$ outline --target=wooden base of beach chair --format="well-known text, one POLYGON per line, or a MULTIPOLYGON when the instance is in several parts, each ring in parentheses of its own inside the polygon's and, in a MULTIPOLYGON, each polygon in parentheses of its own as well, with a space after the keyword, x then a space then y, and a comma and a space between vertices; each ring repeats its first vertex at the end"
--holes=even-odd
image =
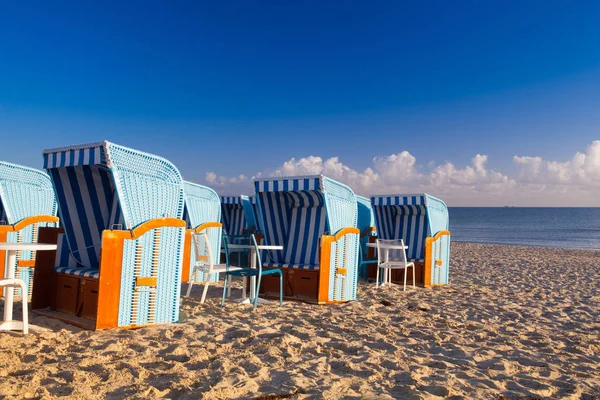
MULTIPOLYGON (((56 251, 42 251, 36 259, 32 310, 88 329, 104 329, 109 328, 134 329, 155 324, 154 319, 155 307, 150 307, 148 322, 143 324, 119 325, 120 318, 121 285, 124 245, 126 240, 134 240, 149 231, 163 227, 184 228, 185 222, 181 220, 165 218, 149 221, 131 231, 107 230, 103 232, 103 244, 99 272, 83 276, 68 272, 64 273, 55 271, 56 251)), ((135 291, 144 292, 152 291, 157 286, 158 276, 138 276, 133 279, 134 293, 131 305, 131 315, 143 311, 135 291)), ((61 228, 40 228, 38 243, 57 243, 61 228)))
MULTIPOLYGON (((56 251, 39 252, 36 261, 34 287, 32 297, 32 310, 38 314, 58 319, 71 324, 87 329, 95 329, 97 316, 98 304, 99 280, 94 278, 82 277, 54 272, 56 251)), ((64 232, 60 228, 40 228, 38 243, 56 243, 59 234, 64 232)))

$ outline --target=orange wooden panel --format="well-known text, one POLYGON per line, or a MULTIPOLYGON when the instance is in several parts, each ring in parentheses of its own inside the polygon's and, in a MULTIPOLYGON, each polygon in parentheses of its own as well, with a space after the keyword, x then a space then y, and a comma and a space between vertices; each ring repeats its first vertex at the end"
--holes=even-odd
POLYGON ((30 225, 37 223, 59 223, 59 218, 55 216, 47 215, 37 215, 39 216, 34 216, 26 218, 12 225, 0 225, 0 232, 16 232, 30 225))
POLYGON ((190 268, 191 258, 192 236, 194 231, 189 229, 185 231, 184 246, 184 252, 182 270, 181 279, 182 283, 187 283, 189 280, 190 268))
POLYGON ((145 286, 156 287, 157 283, 157 278, 155 277, 136 277, 136 283, 135 281, 136 286, 145 286))
POLYGON ((19 260, 17 264, 19 268, 20 267, 34 267, 35 265, 35 260, 19 260))
POLYGON ((124 241, 124 232, 131 236, 129 231, 118 231, 104 230, 102 240, 102 248, 100 260, 100 273, 98 293, 98 307, 96 323, 96 329, 110 328, 117 327, 118 323, 118 317, 123 253, 124 241))
MULTIPOLYGON (((0 279, 4 278, 5 271, 6 251, 2 250, 1 252, 0 250, 0 279)), ((6 242, 7 238, 7 231, 4 231, 0 230, 0 241, 1 243, 6 242)))
POLYGON ((321 249, 319 265, 319 276, 318 303, 325 303, 328 301, 329 287, 329 273, 330 269, 331 247, 332 243, 334 240, 334 236, 326 235, 321 236, 321 249))
POLYGON ((209 222, 202 224, 192 230, 196 233, 202 232, 204 230, 208 228, 222 228, 222 224, 219 222, 209 222))

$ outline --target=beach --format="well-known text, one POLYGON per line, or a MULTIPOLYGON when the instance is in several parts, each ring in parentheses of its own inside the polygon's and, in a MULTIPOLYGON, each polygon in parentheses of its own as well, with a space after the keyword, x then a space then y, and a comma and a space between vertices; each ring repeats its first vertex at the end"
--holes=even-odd
POLYGON ((195 286, 191 298, 182 298, 181 323, 134 330, 87 331, 32 313, 30 323, 37 326, 26 337, 17 332, 0 334, 0 398, 51 398, 65 396, 84 399, 135 398, 229 399, 234 398, 288 399, 389 398, 428 399, 446 398, 517 399, 557 398, 578 399, 600 399, 600 251, 456 243, 451 246, 450 285, 428 289, 375 288, 375 284, 359 280, 357 301, 340 305, 320 306, 288 301, 281 308, 277 304, 259 305, 258 310, 229 301, 223 309, 220 305, 221 286, 211 287, 205 304, 200 304, 202 285, 195 286))

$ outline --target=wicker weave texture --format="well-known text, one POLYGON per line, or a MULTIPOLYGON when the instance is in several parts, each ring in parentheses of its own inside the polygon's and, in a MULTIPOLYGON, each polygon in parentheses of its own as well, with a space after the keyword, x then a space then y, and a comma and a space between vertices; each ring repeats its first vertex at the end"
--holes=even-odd
POLYGON ((51 181, 49 177, 44 171, 5 162, 0 162, 0 200, 7 219, 6 224, 14 224, 28 217, 40 215, 56 215, 57 210, 57 206, 51 181))
POLYGON ((328 301, 349 301, 356 300, 358 273, 358 256, 359 234, 346 234, 337 241, 332 243, 331 251, 329 285, 328 301), (345 269, 347 273, 343 274, 338 273, 339 269, 345 269))
MULTIPOLYGON (((40 215, 57 215, 57 205, 50 177, 43 171, 15 164, 0 161, 0 206, 2 218, 1 224, 13 225, 27 218, 40 215)), ((7 237, 7 242, 14 243, 34 243, 37 239, 37 231, 40 226, 47 226, 43 223, 34 225, 27 225, 18 232, 8 232, 7 237)), ((13 268, 16 276, 24 280, 31 290, 33 282, 33 269, 29 267, 19 267, 15 264, 6 266, 6 268, 13 268)), ((16 260, 35 260, 35 252, 26 251, 18 251, 16 260)), ((16 289, 17 295, 21 295, 20 289, 16 289)), ((8 257, 4 262, 8 262, 8 257)))
POLYGON ((184 228, 164 227, 151 230, 138 239, 125 241, 122 259, 131 261, 123 264, 121 278, 121 289, 119 307, 118 326, 144 325, 177 322, 179 309, 179 300, 181 276, 181 267, 183 259, 183 248, 184 228), (157 288, 143 287, 136 287, 136 277, 157 277, 157 288))
MULTIPOLYGON (((221 222, 221 200, 217 193, 212 189, 208 187, 190 182, 184 181, 185 199, 185 218, 189 228, 194 229, 207 222, 221 222)), ((213 256, 213 260, 214 264, 219 264, 222 228, 212 228, 207 231, 211 245, 211 249, 213 256)), ((190 279, 194 268, 195 261, 197 258, 196 247, 192 245, 190 261, 190 279)), ((198 276, 195 282, 204 282, 206 278, 202 272, 197 272, 198 276)), ((218 282, 218 274, 213 274, 208 280, 214 282, 218 282)), ((204 243, 200 248, 205 252, 205 248, 204 243)))
POLYGON ((182 218, 184 207, 184 191, 181 176, 176 167, 166 159, 107 142, 106 144, 107 162, 112 172, 120 201, 126 228, 131 229, 144 222, 154 219, 164 217, 182 218))

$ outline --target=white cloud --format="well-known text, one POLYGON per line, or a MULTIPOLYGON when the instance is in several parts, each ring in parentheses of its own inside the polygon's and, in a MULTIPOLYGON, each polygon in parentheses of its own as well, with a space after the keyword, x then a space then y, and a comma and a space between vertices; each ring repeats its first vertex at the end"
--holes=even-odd
POLYGON ((600 195, 600 139, 590 144, 584 153, 576 153, 571 160, 564 162, 550 161, 534 156, 514 156, 513 163, 519 169, 515 178, 487 167, 488 155, 478 154, 467 165, 457 166, 449 161, 439 164, 429 160, 424 167, 419 166, 415 157, 406 151, 391 155, 374 157, 371 166, 360 172, 346 165, 336 156, 326 159, 316 156, 290 159, 277 168, 260 172, 252 177, 241 175, 234 177, 225 177, 209 171, 205 176, 206 183, 224 194, 252 193, 252 178, 263 176, 292 176, 322 174, 347 184, 358 194, 365 195, 388 193, 415 193, 426 192, 442 198, 450 205, 483 205, 496 206, 510 204, 542 206, 561 205, 583 206, 598 205, 597 199, 600 195))
POLYGON ((596 186, 600 185, 600 140, 596 140, 588 146, 585 153, 577 152, 571 160, 564 162, 546 161, 539 157, 526 157, 514 156, 513 161, 520 169, 519 179, 523 182, 532 183, 567 185, 583 184, 596 186))

